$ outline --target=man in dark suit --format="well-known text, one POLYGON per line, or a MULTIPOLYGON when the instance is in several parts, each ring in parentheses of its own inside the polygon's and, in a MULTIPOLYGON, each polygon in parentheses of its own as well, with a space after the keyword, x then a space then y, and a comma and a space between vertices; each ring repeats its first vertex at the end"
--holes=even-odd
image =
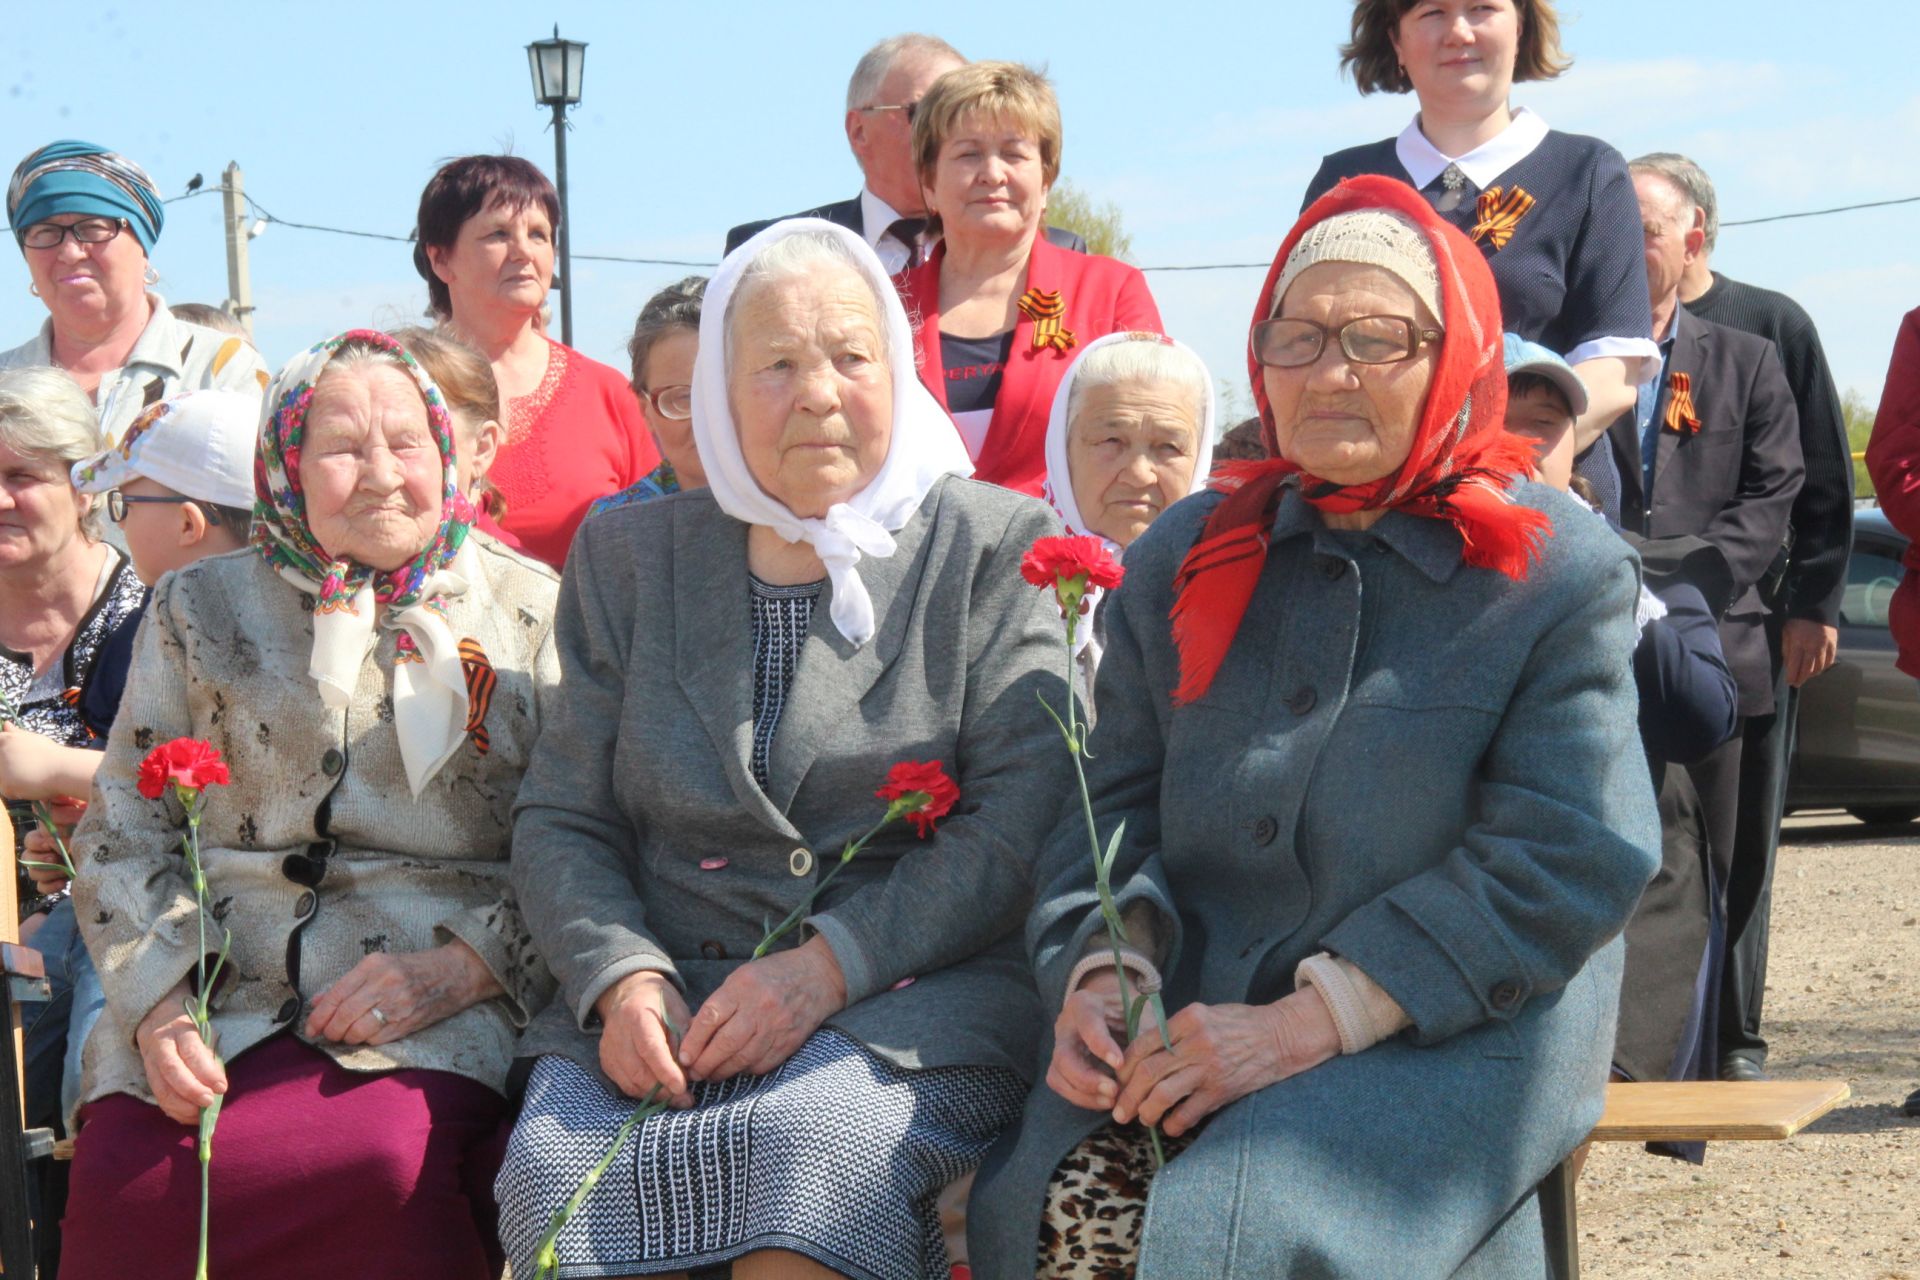
MULTIPOLYGON (((1776 653, 1775 712, 1750 721, 1746 729, 1735 862, 1772 868, 1779 833, 1801 685, 1829 668, 1837 654, 1839 608, 1846 581, 1851 540, 1854 471, 1841 401, 1812 320, 1790 297, 1717 274, 1709 265, 1718 229, 1717 197, 1709 176, 1688 158, 1672 153, 1658 153, 1635 160, 1632 167, 1662 173, 1681 187, 1703 218, 1704 247, 1685 272, 1679 293, 1684 306, 1699 318, 1770 339, 1775 345, 1795 400, 1806 477, 1790 516, 1790 545, 1777 591, 1769 601, 1768 638, 1776 653)), ((1760 898, 1756 905, 1735 904, 1735 914, 1751 917, 1728 961, 1719 1032, 1722 1053, 1764 1061, 1766 1042, 1759 1032, 1766 973, 1770 878, 1746 884, 1760 898)))
MULTIPOLYGON (((1772 714, 1778 657, 1768 642, 1763 586, 1782 554, 1793 504, 1804 475, 1797 411, 1778 353, 1771 341, 1698 319, 1679 303, 1679 291, 1688 263, 1698 257, 1704 242, 1703 214, 1671 178, 1644 169, 1633 174, 1641 207, 1655 336, 1665 358, 1659 377, 1643 385, 1636 408, 1613 423, 1609 433, 1622 478, 1622 522, 1634 534, 1655 540, 1696 536, 1716 551, 1731 582, 1731 601, 1720 621, 1721 646, 1739 689, 1739 711, 1743 720, 1772 714)), ((1727 940, 1730 949, 1753 919, 1754 885, 1769 879, 1770 867, 1744 865, 1735 857, 1742 737, 1738 734, 1691 769, 1705 811, 1711 855, 1729 907, 1727 940), (1748 904, 1739 919, 1731 909, 1748 904)), ((1722 1056, 1721 1074, 1733 1078, 1757 1078, 1759 1059, 1722 1056)))
MULTIPOLYGON (((785 216, 824 218, 864 236, 891 275, 920 262, 930 247, 926 235, 927 215, 911 148, 913 110, 936 79, 967 61, 939 37, 907 33, 879 42, 862 57, 849 81, 845 126, 848 141, 866 180, 856 197, 785 216)), ((735 226, 728 234, 725 248, 728 253, 779 218, 735 226)), ((1081 251, 1087 249, 1082 236, 1050 227, 1046 236, 1058 246, 1081 251)))

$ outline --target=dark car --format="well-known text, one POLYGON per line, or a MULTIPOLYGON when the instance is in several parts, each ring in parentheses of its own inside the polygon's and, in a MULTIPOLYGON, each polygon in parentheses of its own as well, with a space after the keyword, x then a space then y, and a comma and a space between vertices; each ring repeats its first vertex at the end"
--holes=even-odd
POLYGON ((1787 809, 1841 808, 1868 822, 1907 822, 1920 817, 1920 682, 1895 669, 1896 648, 1888 627, 1888 607, 1903 575, 1902 561, 1908 542, 1875 507, 1855 511, 1855 538, 1839 620, 1838 659, 1828 671, 1808 682, 1801 691, 1797 746, 1789 779, 1787 809))

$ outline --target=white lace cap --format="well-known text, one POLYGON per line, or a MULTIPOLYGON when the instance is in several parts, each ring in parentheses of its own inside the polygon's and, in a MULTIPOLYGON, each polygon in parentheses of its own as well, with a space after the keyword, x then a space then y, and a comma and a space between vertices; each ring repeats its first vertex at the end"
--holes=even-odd
POLYGON ((1329 261, 1379 266, 1404 282, 1443 325, 1446 321, 1435 258, 1425 235, 1413 221, 1398 212, 1381 209, 1367 209, 1337 214, 1316 224, 1300 238, 1286 260, 1270 300, 1270 314, 1276 311, 1290 284, 1306 269, 1329 261))

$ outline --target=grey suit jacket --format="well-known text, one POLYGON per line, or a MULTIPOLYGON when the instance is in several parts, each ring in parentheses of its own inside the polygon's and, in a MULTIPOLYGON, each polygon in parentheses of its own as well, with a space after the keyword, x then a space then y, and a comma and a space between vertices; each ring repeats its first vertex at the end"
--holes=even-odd
MULTIPOLYGON (((833 203, 779 218, 755 221, 732 228, 726 237, 725 252, 730 253, 760 231, 777 221, 802 217, 822 218, 849 229, 857 234, 864 235, 864 218, 860 196, 833 203)), ((1061 228, 1047 227, 1046 232, 1049 241, 1059 247, 1087 253, 1086 241, 1078 233, 1061 228)))
MULTIPOLYGON (((1621 474, 1623 527, 1655 543, 1694 535, 1716 550, 1725 563, 1734 596, 1721 624, 1721 644, 1740 689, 1740 713, 1748 717, 1773 710, 1771 662, 1763 625, 1768 606, 1760 590, 1761 580, 1784 559, 1790 514, 1804 475, 1797 412, 1777 351, 1769 340, 1699 319, 1681 307, 1676 314, 1677 331, 1667 370, 1688 373, 1700 429, 1691 435, 1660 431, 1651 504, 1644 491, 1641 440, 1632 410, 1608 429, 1621 474)), ((1655 414, 1664 414, 1667 401, 1664 387, 1655 414)))
POLYGON ((953 476, 938 482, 897 538, 894 556, 860 562, 879 629, 857 650, 830 624, 831 585, 817 605, 772 750, 768 791, 750 773, 753 680, 746 530, 703 489, 608 512, 584 524, 568 561, 555 628, 564 684, 515 805, 513 879, 529 926, 562 991, 522 1039, 522 1057, 555 1052, 597 1071, 595 1000, 614 982, 639 970, 668 974, 696 1008, 803 897, 844 846, 877 821, 885 806, 873 794, 894 762, 941 760, 962 791, 952 815, 924 842, 902 823, 879 836, 816 903, 810 926, 827 939, 846 977, 849 1006, 829 1023, 904 1067, 989 1063, 1031 1075, 1041 1018, 1018 936, 1032 897, 1032 867, 1069 786, 1067 753, 1035 697, 1061 705, 1067 656, 1056 607, 1019 577, 1019 560, 1035 538, 1059 530, 1053 514, 1037 500, 953 476))

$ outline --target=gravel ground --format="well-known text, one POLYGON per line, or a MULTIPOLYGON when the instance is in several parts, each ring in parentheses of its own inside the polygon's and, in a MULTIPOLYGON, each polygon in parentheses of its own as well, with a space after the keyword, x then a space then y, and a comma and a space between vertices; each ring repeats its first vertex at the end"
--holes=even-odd
POLYGON ((1790 1141, 1716 1144, 1701 1168, 1654 1156, 1626 1143, 1597 1146, 1579 1188, 1583 1275, 1590 1277, 1800 1277, 1920 1280, 1920 1121, 1902 1116, 1899 1105, 1920 1083, 1920 826, 1870 827, 1836 814, 1790 817, 1779 854, 1766 1007, 1770 1073, 1782 1078, 1845 1078, 1853 1089, 1849 1101, 1790 1141))

